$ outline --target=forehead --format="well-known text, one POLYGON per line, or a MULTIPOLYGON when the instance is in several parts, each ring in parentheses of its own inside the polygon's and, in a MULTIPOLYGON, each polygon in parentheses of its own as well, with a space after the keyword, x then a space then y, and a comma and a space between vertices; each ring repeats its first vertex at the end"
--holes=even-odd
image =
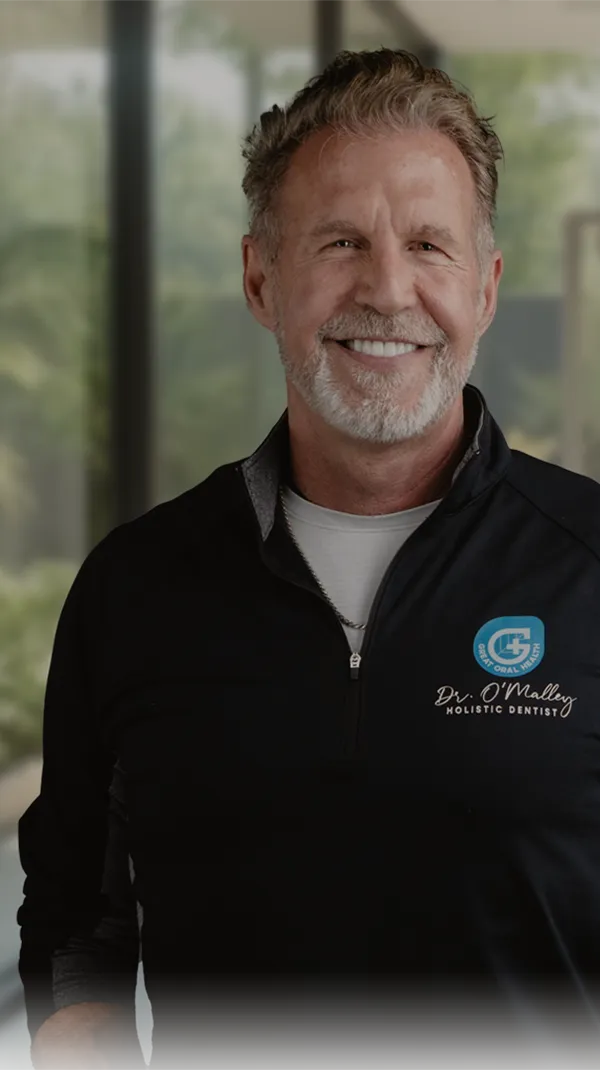
POLYGON ((399 132, 391 131, 375 138, 341 136, 328 131, 319 131, 299 148, 292 159, 281 192, 281 205, 286 225, 304 233, 326 226, 328 219, 354 218, 358 215, 366 226, 371 219, 392 214, 394 220, 436 224, 442 232, 444 226, 454 231, 471 226, 476 200, 474 181, 466 160, 456 145, 445 135, 430 130, 407 130, 399 132))

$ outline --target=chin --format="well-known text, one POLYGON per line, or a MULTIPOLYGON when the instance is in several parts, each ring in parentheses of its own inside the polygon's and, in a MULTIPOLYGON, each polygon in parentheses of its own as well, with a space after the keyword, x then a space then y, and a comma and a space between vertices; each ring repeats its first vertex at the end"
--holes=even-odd
POLYGON ((426 434, 447 415, 459 398, 472 370, 477 350, 475 344, 467 361, 456 359, 447 348, 437 352, 425 374, 419 373, 406 375, 384 376, 370 369, 355 368, 350 383, 341 380, 328 360, 314 360, 298 367, 284 361, 290 380, 306 406, 328 425, 355 441, 383 445, 391 445, 418 438, 426 434))
POLYGON ((346 391, 329 386, 325 389, 314 389, 311 397, 304 399, 310 406, 326 423, 354 440, 383 445, 389 445, 414 439, 422 436, 443 419, 461 395, 464 384, 463 379, 451 383, 437 376, 433 381, 420 391, 412 404, 408 403, 404 397, 399 404, 388 390, 385 396, 351 399, 346 391))
POLYGON ((387 418, 376 415, 365 418, 365 414, 358 414, 339 412, 330 412, 321 414, 329 425, 354 440, 377 445, 391 445, 416 439, 425 434, 437 421, 436 417, 424 419, 420 412, 407 411, 387 418))
POLYGON ((401 442, 417 437, 425 432, 442 414, 437 411, 433 412, 419 404, 414 407, 391 407, 369 403, 355 404, 349 403, 339 398, 311 398, 310 407, 328 425, 354 440, 384 445, 401 442))

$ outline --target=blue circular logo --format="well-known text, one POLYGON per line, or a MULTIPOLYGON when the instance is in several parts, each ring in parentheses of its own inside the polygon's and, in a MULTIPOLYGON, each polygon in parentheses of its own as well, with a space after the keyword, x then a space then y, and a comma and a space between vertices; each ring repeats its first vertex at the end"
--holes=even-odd
POLYGON ((474 656, 479 665, 489 673, 495 676, 522 676, 532 671, 542 661, 545 650, 545 630, 543 622, 538 617, 528 616, 520 617, 502 617, 491 620, 481 627, 474 640, 474 656))

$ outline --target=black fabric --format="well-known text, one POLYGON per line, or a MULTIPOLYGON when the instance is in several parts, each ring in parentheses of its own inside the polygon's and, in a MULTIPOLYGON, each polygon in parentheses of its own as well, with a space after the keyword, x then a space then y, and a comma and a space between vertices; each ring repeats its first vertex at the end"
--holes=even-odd
POLYGON ((388 571, 371 613, 358 680, 350 677, 348 640, 285 529, 276 491, 290 464, 285 416, 251 459, 221 467, 199 486, 114 531, 89 554, 72 587, 58 625, 46 695, 42 792, 19 822, 21 858, 26 874, 20 966, 31 1033, 56 1006, 110 996, 131 1009, 138 958, 137 901, 143 907, 142 960, 159 1043, 171 1014, 192 1011, 203 992, 272 994, 287 985, 311 991, 356 987, 442 997, 447 990, 486 993, 506 1011, 553 1027, 557 997, 596 1028, 600 930, 600 489, 596 483, 511 450, 477 391, 467 387, 465 398, 473 438, 468 458, 443 502, 403 546, 388 571), (545 623, 545 656, 519 680, 492 675, 474 658, 474 637, 488 620, 525 616, 545 623))

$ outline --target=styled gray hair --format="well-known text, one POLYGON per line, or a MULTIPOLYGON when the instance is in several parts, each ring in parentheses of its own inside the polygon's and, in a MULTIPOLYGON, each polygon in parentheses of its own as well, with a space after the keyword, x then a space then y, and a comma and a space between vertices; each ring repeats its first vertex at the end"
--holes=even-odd
POLYGON ((242 186, 249 207, 249 233, 269 263, 274 263, 279 256, 282 234, 282 222, 278 206, 278 196, 292 156, 299 147, 318 131, 329 129, 334 133, 369 139, 405 129, 427 129, 443 133, 454 142, 466 160, 473 177, 476 193, 475 243, 480 267, 483 271, 495 248, 496 199, 498 184, 496 162, 504 156, 502 146, 488 119, 479 116, 471 94, 441 69, 424 67, 416 56, 408 52, 383 48, 371 51, 341 51, 322 73, 311 78, 283 109, 276 104, 263 114, 242 143, 242 156, 247 161, 242 186))

